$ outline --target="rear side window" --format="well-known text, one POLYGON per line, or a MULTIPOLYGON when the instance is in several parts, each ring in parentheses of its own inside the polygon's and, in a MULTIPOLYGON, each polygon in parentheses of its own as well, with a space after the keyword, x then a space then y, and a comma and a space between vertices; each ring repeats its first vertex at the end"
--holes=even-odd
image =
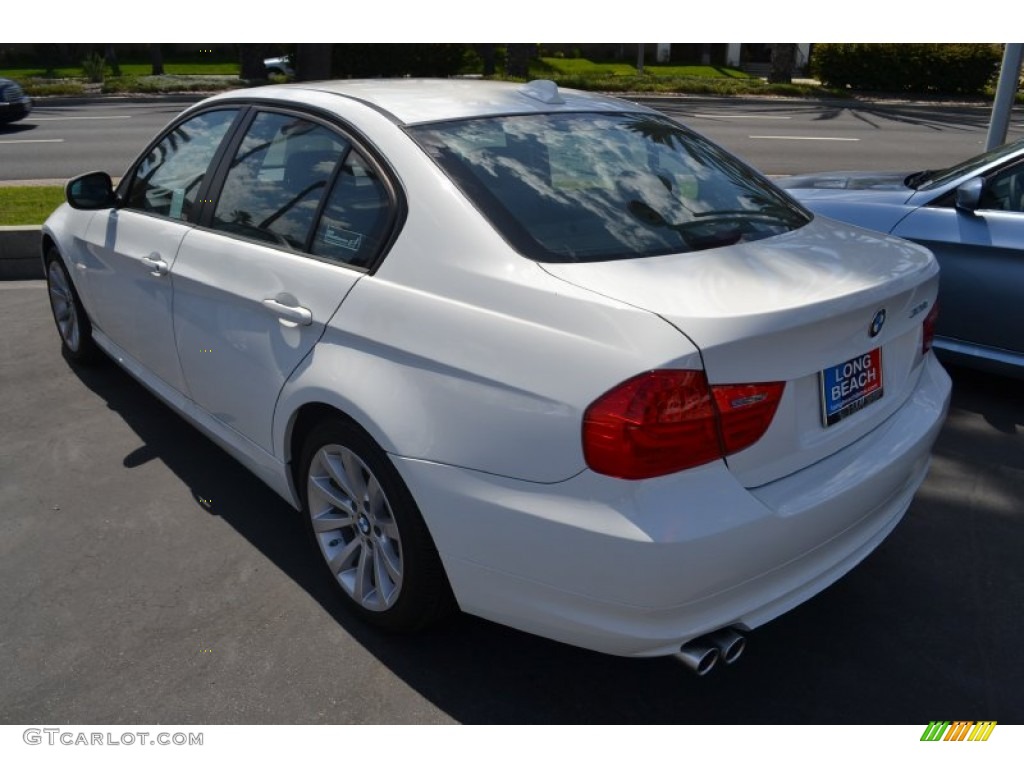
POLYGON ((350 146, 344 138, 321 125, 292 115, 264 112, 257 115, 249 127, 231 162, 223 187, 218 198, 211 227, 215 229, 293 250, 302 251, 306 249, 319 206, 337 166, 350 146))
POLYGON ((709 142, 664 117, 648 113, 628 114, 563 113, 478 119, 414 126, 410 133, 518 251, 536 260, 560 262, 611 260, 708 249, 779 235, 808 223, 810 216, 762 177, 709 142))
POLYGON ((345 159, 328 199, 311 248, 313 254, 360 268, 368 268, 380 250, 388 230, 392 208, 387 190, 375 169, 354 149, 345 159))
POLYGON ((137 166, 128 190, 126 207, 132 209, 185 221, 196 221, 198 208, 197 201, 199 192, 213 158, 237 114, 237 109, 206 112, 184 121, 168 132, 137 166))

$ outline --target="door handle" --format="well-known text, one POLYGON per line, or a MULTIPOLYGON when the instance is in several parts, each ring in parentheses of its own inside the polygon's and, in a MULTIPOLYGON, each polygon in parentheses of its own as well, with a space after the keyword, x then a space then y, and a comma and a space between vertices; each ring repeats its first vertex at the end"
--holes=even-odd
POLYGON ((301 306, 290 306, 279 302, 275 299, 264 299, 262 303, 269 310, 283 319, 299 325, 307 326, 312 323, 312 314, 310 310, 301 306))
POLYGON ((163 276, 169 273, 169 264, 157 255, 140 258, 140 260, 144 266, 148 268, 151 274, 155 276, 163 276))

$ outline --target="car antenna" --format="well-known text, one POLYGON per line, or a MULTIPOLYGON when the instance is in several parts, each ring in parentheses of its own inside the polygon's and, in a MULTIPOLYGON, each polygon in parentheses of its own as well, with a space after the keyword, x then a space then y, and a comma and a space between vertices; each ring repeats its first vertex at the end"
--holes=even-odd
POLYGON ((551 80, 540 79, 529 82, 519 89, 521 93, 528 97, 546 104, 564 104, 565 102, 558 90, 557 84, 551 80))

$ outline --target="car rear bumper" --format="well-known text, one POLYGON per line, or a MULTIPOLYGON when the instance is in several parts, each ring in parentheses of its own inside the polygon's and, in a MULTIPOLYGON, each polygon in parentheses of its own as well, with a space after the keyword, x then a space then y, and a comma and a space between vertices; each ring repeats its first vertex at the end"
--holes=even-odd
POLYGON ((689 640, 725 626, 753 629, 803 602, 841 577, 877 547, 901 519, 928 470, 930 451, 948 409, 951 381, 932 355, 928 355, 915 390, 904 406, 876 429, 834 455, 789 476, 754 489, 742 488, 722 461, 659 479, 633 482, 599 476, 587 471, 567 481, 544 486, 424 461, 394 457, 431 530, 460 606, 467 612, 549 638, 616 655, 645 656, 672 654, 689 640))

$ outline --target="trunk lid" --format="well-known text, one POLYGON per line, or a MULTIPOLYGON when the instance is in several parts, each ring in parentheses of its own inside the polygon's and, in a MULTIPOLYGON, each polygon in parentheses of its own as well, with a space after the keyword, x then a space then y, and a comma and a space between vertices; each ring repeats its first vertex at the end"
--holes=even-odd
MULTIPOLYGON (((804 227, 776 237, 727 247, 665 256, 590 263, 541 265, 551 274, 570 283, 658 314, 690 339, 700 350, 710 384, 785 381, 786 387, 777 412, 766 434, 756 444, 727 458, 730 468, 747 487, 756 487, 815 463, 857 440, 891 415, 909 397, 920 374, 922 323, 936 299, 939 268, 928 250, 906 241, 817 218, 804 227), (823 372, 850 362, 847 371, 856 377, 860 362, 875 349, 874 366, 881 365, 881 396, 826 427, 823 411, 823 372), (872 334, 882 310, 886 314, 876 335, 872 334)), ((841 381, 829 380, 828 387, 844 386, 841 381)))

